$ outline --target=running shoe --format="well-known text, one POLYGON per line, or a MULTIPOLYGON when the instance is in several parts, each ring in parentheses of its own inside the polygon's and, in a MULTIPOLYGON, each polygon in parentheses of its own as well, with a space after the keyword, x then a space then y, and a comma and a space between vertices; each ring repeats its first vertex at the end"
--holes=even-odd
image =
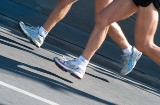
POLYGON ((26 25, 22 22, 20 21, 19 23, 20 27, 24 33, 26 37, 30 40, 31 43, 35 45, 35 46, 39 48, 43 43, 45 38, 39 34, 39 27, 35 27, 26 25))
POLYGON ((127 56, 122 56, 122 62, 124 65, 124 66, 120 73, 122 75, 126 75, 130 73, 132 71, 135 66, 137 62, 140 58, 142 54, 142 53, 138 51, 135 47, 132 47, 132 54, 127 56))
POLYGON ((67 72, 67 71, 70 72, 71 75, 79 79, 82 79, 85 73, 86 69, 86 67, 83 67, 77 64, 77 59, 68 58, 64 57, 61 59, 57 57, 54 58, 54 59, 57 66, 63 70, 67 72))

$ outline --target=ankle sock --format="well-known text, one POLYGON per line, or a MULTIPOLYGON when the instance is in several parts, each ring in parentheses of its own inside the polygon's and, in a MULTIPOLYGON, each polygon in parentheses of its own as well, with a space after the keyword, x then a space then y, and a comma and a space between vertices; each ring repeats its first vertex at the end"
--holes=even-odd
POLYGON ((44 37, 45 37, 49 34, 48 33, 42 26, 39 28, 39 34, 44 37))
POLYGON ((126 56, 132 54, 132 46, 131 45, 127 48, 122 50, 124 54, 124 56, 126 56))
POLYGON ((77 59, 77 64, 80 66, 85 66, 85 68, 88 64, 90 62, 83 57, 84 56, 79 56, 78 61, 77 59))

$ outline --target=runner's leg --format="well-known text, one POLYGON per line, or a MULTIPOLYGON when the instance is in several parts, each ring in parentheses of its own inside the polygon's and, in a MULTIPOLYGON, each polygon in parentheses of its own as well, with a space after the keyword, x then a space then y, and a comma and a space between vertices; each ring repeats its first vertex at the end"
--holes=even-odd
POLYGON ((96 17, 96 26, 95 26, 93 31, 92 32, 88 42, 85 49, 82 54, 82 56, 88 60, 89 61, 94 54, 100 47, 104 40, 106 36, 107 31, 108 33, 108 28, 109 28, 108 26, 112 23, 116 21, 118 21, 125 18, 129 16, 137 10, 137 6, 134 4, 132 0, 114 0, 111 4, 101 11, 96 17), (118 9, 118 13, 117 11, 118 9))
POLYGON ((154 61, 159 64, 160 64, 160 47, 158 47, 158 46, 154 44, 154 36, 157 28, 159 16, 158 12, 154 6, 155 5, 151 4, 147 7, 139 7, 139 9, 136 20, 135 33, 135 39, 136 47, 146 55, 152 59, 154 61))
MULTIPOLYGON (((112 23, 109 28, 108 33, 108 34, 114 42, 115 42, 122 48, 120 49, 125 49, 129 47, 130 45, 124 35, 124 34, 121 29, 119 25, 115 22, 116 23, 112 23)), ((113 0, 95 0, 95 15, 99 15, 97 14, 101 12, 99 11, 101 11, 110 4, 113 0)))
POLYGON ((43 27, 47 32, 51 32, 50 31, 58 22, 64 18, 70 9, 73 3, 77 1, 78 0, 60 0, 59 2, 54 9, 53 9, 45 23, 44 23, 43 27))
MULTIPOLYGON (((106 15, 103 12, 104 10, 102 12, 98 13, 97 12, 100 8, 97 8, 96 10, 96 24, 90 38, 86 48, 82 55, 77 59, 72 59, 68 60, 64 58, 65 59, 60 59, 56 57, 55 58, 55 63, 62 68, 68 71, 75 76, 79 78, 83 78, 84 75, 86 70, 86 66, 88 65, 90 59, 97 50, 101 45, 105 38, 109 27, 108 27, 112 21, 110 23, 110 18, 115 18, 115 20, 123 19, 125 17, 123 16, 128 16, 135 12, 137 10, 137 6, 132 2, 130 1, 132 0, 127 0, 131 2, 127 2, 129 4, 123 8, 120 9, 124 10, 120 12, 123 14, 118 13, 119 16, 115 16, 112 14, 110 15, 108 14, 114 12, 115 12, 116 14, 117 10, 115 10, 116 5, 121 7, 123 5, 121 4, 126 4, 126 1, 126 0, 114 0, 117 2, 115 3, 114 1, 114 5, 111 5, 111 8, 110 6, 108 11, 108 6, 105 10, 107 9, 108 15, 104 16, 106 15), (108 21, 105 25, 103 24, 100 17, 99 15, 100 13, 101 17, 107 17, 108 21), (119 1, 123 1, 124 2, 119 2, 119 1), (118 17, 120 18, 117 18, 118 17)), ((106 5, 103 4, 101 0, 101 3, 106 7, 111 1, 108 0, 108 4, 106 2, 106 5)), ((98 0, 97 1, 98 3, 98 0)), ((106 20, 105 21, 106 23, 106 20)))
POLYGON ((44 24, 43 26, 39 27, 34 27, 34 28, 31 26, 29 26, 20 21, 19 24, 22 30, 25 34, 26 36, 30 41, 32 43, 39 48, 43 43, 46 37, 50 31, 57 23, 58 22, 63 19, 66 14, 67 14, 71 7, 73 3, 77 1, 78 0, 60 0, 56 7, 53 9, 48 18, 44 24))

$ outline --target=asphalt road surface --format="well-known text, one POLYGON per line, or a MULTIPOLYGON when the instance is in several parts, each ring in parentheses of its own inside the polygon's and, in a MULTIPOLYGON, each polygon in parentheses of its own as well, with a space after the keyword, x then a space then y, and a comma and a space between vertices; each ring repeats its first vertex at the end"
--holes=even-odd
POLYGON ((53 60, 54 57, 65 55, 72 57, 78 56, 52 45, 46 43, 45 42, 41 48, 37 48, 31 44, 24 36, 21 31, 13 29, 2 24, 0 24, 0 105, 159 105, 160 101, 160 91, 128 77, 127 76, 123 77, 113 70, 104 67, 97 64, 92 63, 91 62, 87 68, 87 72, 82 80, 77 79, 73 77, 68 73, 63 71, 56 66, 53 60))

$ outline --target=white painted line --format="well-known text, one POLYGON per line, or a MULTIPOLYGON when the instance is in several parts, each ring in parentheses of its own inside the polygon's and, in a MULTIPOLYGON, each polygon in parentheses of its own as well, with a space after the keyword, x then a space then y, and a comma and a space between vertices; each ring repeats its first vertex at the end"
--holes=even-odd
POLYGON ((13 86, 8 84, 1 81, 0 80, 0 85, 1 85, 8 88, 16 91, 31 97, 37 99, 50 105, 60 105, 58 104, 53 102, 38 96, 33 94, 26 91, 13 86))

